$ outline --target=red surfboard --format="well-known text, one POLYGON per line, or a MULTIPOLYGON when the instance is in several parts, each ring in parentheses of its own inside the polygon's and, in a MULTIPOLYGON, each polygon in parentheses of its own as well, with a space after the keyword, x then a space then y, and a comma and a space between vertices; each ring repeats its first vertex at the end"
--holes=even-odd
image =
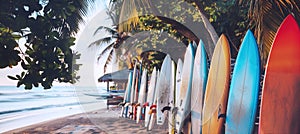
POLYGON ((260 113, 259 132, 262 134, 267 133, 271 133, 300 134, 300 67, 300 30, 298 25, 293 16, 289 14, 286 18, 281 25, 278 30, 273 43, 272 46, 266 68, 263 89, 261 107, 260 113))

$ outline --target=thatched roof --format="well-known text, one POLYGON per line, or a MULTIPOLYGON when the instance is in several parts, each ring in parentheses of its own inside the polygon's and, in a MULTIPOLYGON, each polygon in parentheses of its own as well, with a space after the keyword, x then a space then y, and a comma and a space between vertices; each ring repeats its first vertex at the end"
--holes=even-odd
POLYGON ((98 79, 98 82, 105 82, 109 81, 122 82, 126 82, 128 79, 129 72, 133 70, 125 69, 124 70, 120 70, 115 72, 105 74, 98 79))

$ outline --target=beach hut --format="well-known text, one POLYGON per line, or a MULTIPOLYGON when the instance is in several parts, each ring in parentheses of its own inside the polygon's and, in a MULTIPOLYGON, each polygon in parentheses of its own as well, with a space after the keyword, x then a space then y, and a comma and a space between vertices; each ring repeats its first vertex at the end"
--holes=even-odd
POLYGON ((122 70, 121 70, 110 73, 105 74, 98 79, 98 82, 107 82, 107 91, 109 91, 110 87, 109 89, 110 85, 109 87, 109 82, 112 82, 117 83, 115 84, 119 86, 116 88, 121 89, 119 88, 125 89, 127 83, 129 72, 133 70, 128 69, 124 69, 122 70))

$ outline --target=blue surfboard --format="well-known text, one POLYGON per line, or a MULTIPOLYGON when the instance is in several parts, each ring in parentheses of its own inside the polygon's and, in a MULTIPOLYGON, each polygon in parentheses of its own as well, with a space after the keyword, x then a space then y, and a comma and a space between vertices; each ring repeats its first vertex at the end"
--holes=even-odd
POLYGON ((225 134, 239 134, 241 133, 246 134, 251 134, 253 130, 255 121, 255 117, 257 109, 259 89, 260 75, 260 58, 257 44, 252 32, 248 30, 241 45, 236 61, 232 77, 229 94, 226 117, 225 134))

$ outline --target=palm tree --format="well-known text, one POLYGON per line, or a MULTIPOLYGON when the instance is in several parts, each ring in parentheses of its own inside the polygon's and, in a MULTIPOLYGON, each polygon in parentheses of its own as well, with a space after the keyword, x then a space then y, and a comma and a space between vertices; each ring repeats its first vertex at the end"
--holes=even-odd
POLYGON ((119 33, 117 30, 117 26, 113 26, 112 28, 104 26, 100 26, 94 33, 95 36, 99 31, 104 30, 109 33, 109 35, 100 39, 97 40, 93 42, 89 45, 89 47, 94 46, 99 46, 106 45, 104 48, 100 53, 97 59, 98 59, 98 61, 106 54, 108 53, 108 56, 106 60, 105 61, 104 68, 104 72, 106 72, 107 65, 111 62, 113 55, 113 54, 115 51, 115 49, 119 48, 119 47, 126 39, 130 37, 130 34, 127 32, 123 32, 119 33), (105 44, 109 44, 107 45, 105 44))
MULTIPOLYGON (((200 39, 189 29, 185 26, 178 22, 172 19, 165 17, 158 10, 153 4, 153 1, 149 0, 138 0, 134 1, 130 0, 123 0, 123 2, 121 10, 119 22, 120 26, 119 27, 119 31, 128 31, 132 30, 137 27, 140 20, 139 19, 138 9, 143 10, 147 14, 151 13, 158 18, 164 23, 171 24, 175 30, 180 33, 184 36, 191 40, 197 41, 198 43, 200 39)), ((199 10, 200 15, 202 20, 204 24, 204 26, 208 33, 212 42, 211 44, 206 46, 207 52, 209 56, 210 57, 211 57, 214 49, 214 45, 216 44, 218 37, 218 36, 214 29, 208 20, 204 15, 202 11, 203 10, 199 10)), ((186 1, 190 2, 190 0, 186 1)), ((197 6, 198 8, 201 6, 197 6)))
POLYGON ((101 51, 97 59, 98 61, 103 58, 104 55, 108 54, 104 64, 104 72, 106 72, 106 69, 109 63, 111 63, 112 58, 114 53, 116 53, 116 49, 120 47, 122 43, 132 35, 128 32, 120 32, 118 31, 119 13, 121 1, 115 0, 110 0, 109 7, 108 7, 106 12, 112 22, 112 26, 111 27, 103 26, 98 27, 95 31, 93 35, 94 36, 98 33, 104 31, 108 33, 108 35, 102 38, 98 39, 90 44, 89 45, 88 47, 96 46, 105 47, 101 51))
POLYGON ((91 5, 93 5, 93 4, 95 0, 75 0, 74 3, 76 3, 77 6, 75 8, 76 12, 71 16, 66 18, 66 21, 69 26, 72 33, 77 33, 79 29, 79 23, 81 23, 85 20, 84 19, 83 17, 87 15, 87 12, 91 5))
MULTIPOLYGON (((245 0, 232 0, 227 2, 233 2, 241 4, 250 4, 248 14, 250 21, 249 28, 254 28, 254 32, 257 38, 261 54, 263 66, 265 63, 272 43, 276 32, 283 19, 289 14, 294 14, 299 23, 300 17, 300 1, 298 0, 245 0)), ((139 20, 138 9, 141 8, 145 8, 149 10, 160 19, 165 23, 168 23, 176 26, 177 24, 161 16, 157 10, 157 8, 153 6, 152 1, 148 0, 140 0, 136 1, 128 0, 123 0, 123 6, 122 4, 121 14, 119 22, 121 24, 118 31, 132 30, 137 24, 139 20)), ((203 3, 210 3, 205 0, 184 0, 187 2, 194 3, 199 11, 204 24, 215 44, 217 37, 217 35, 214 29, 206 18, 204 7, 203 3)), ((181 32, 188 38, 194 40, 196 39, 193 34, 188 34, 191 32, 183 27, 178 27, 180 28, 178 32, 181 32), (184 29, 182 32, 180 29, 184 29)), ((208 54, 213 50, 214 46, 209 46, 208 54)))

